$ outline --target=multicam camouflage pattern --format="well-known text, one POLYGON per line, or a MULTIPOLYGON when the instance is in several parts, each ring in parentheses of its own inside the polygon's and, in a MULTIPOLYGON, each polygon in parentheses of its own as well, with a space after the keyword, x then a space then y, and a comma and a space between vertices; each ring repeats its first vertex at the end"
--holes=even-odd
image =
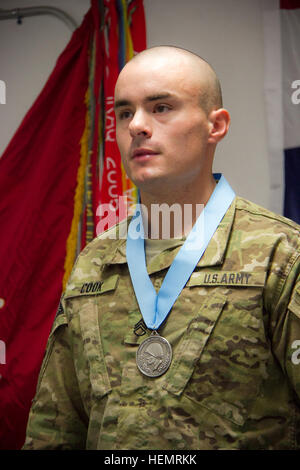
MULTIPOLYGON (((173 346, 173 361, 167 372, 159 378, 144 377, 137 369, 135 356, 138 346, 151 332, 138 337, 134 332, 144 333, 142 328, 135 328, 141 317, 128 272, 125 253, 126 240, 110 240, 108 231, 87 246, 77 260, 52 329, 40 375, 37 392, 29 418, 25 449, 277 449, 300 449, 300 366, 295 346, 300 337, 299 227, 283 217, 277 216, 241 198, 236 198, 219 226, 206 251, 179 297, 160 332, 173 346)), ((178 247, 169 249, 152 259, 148 270, 155 287, 159 289, 167 269, 178 251, 178 247)), ((123 222, 119 229, 127 228, 123 222)))

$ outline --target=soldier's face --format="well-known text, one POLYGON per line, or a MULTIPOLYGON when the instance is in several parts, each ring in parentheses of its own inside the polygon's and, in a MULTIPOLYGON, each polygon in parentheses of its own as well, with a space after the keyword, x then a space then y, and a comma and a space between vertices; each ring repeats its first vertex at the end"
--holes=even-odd
POLYGON ((208 117, 199 104, 199 83, 190 78, 188 65, 184 62, 168 60, 164 57, 155 59, 147 57, 130 63, 123 69, 117 82, 115 94, 116 129, 117 142, 119 147, 124 167, 129 177, 140 189, 150 192, 154 189, 159 190, 170 186, 174 188, 195 184, 205 162, 209 125, 208 117))

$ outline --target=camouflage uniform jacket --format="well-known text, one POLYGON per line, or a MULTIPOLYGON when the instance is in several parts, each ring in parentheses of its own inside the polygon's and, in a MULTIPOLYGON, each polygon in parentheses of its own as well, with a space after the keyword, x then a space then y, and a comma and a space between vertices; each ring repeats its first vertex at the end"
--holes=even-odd
MULTIPOLYGON (((136 351, 139 345, 151 332, 139 337, 143 329, 135 325, 142 319, 130 279, 125 255, 126 239, 109 239, 109 231, 94 239, 78 257, 52 328, 40 374, 36 394, 29 417, 25 449, 296 449, 300 449, 300 287, 299 225, 236 196, 159 333, 172 344, 173 360, 167 372, 159 378, 148 378, 139 372, 136 365, 136 351)), ((148 270, 155 287, 159 289, 165 274, 179 248, 163 251, 150 262, 148 270)), ((127 223, 121 223, 118 229, 123 230, 127 223)))

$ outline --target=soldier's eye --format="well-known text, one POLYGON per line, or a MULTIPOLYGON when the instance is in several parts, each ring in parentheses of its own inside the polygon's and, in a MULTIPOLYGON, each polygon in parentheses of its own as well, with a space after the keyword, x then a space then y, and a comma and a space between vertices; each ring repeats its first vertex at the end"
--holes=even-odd
POLYGON ((120 120, 124 120, 128 119, 132 117, 132 112, 128 110, 124 110, 120 112, 118 116, 120 120))
POLYGON ((157 104, 154 109, 154 112, 157 113, 165 113, 171 110, 171 107, 169 105, 163 104, 157 104))

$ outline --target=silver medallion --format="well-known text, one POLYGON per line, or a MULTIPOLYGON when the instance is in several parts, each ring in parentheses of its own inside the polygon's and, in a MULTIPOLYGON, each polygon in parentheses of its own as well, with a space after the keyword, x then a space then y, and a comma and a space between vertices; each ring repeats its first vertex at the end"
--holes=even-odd
POLYGON ((170 343, 156 332, 153 332, 151 336, 142 342, 139 347, 136 354, 136 360, 138 369, 145 375, 149 377, 157 377, 165 373, 168 369, 170 365, 172 358, 172 349, 170 343))

